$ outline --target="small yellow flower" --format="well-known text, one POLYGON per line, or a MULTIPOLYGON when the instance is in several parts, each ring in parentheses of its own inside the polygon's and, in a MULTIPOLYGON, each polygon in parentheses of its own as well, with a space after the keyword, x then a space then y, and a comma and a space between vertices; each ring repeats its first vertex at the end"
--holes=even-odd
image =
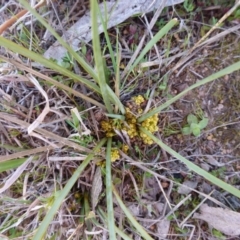
POLYGON ((129 123, 128 126, 130 127, 126 128, 127 134, 128 134, 130 138, 132 138, 138 135, 136 124, 132 123, 129 123))
MULTIPOLYGON (((147 119, 141 123, 142 128, 143 127, 150 132, 153 133, 157 131, 158 131, 158 125, 157 127, 158 121, 158 114, 156 114, 152 116, 147 119)), ((153 142, 153 140, 145 134, 144 133, 140 133, 140 136, 145 144, 151 145, 153 142)))
POLYGON ((104 132, 107 132, 112 130, 112 125, 110 121, 101 121, 101 127, 104 132))
POLYGON ((115 136, 116 135, 115 132, 110 131, 106 133, 106 137, 110 138, 111 137, 115 136))
POLYGON ((103 159, 102 161, 96 162, 96 165, 101 167, 105 167, 106 163, 103 159))
POLYGON ((115 162, 116 160, 120 158, 119 150, 117 149, 112 149, 111 154, 111 162, 115 162))
POLYGON ((141 105, 141 103, 142 103, 146 100, 142 97, 144 96, 139 95, 132 98, 132 99, 135 103, 137 105, 141 105))
POLYGON ((125 144, 123 144, 122 147, 122 151, 127 154, 128 150, 129 150, 129 146, 125 144))

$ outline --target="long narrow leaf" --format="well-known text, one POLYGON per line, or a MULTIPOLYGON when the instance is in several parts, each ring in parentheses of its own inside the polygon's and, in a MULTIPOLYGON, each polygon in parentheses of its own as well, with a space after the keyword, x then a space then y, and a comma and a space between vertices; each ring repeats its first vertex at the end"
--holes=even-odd
POLYGON ((60 207, 62 203, 79 177, 94 156, 95 153, 100 150, 100 149, 106 141, 104 137, 93 150, 93 152, 86 157, 86 158, 76 170, 65 186, 61 191, 60 190, 57 197, 56 197, 52 206, 48 213, 47 213, 35 235, 32 240, 40 240, 45 239, 44 236, 51 221, 53 220, 54 216, 60 207))
POLYGON ((191 90, 192 90, 200 86, 210 82, 216 79, 231 73, 240 69, 240 61, 237 62, 221 70, 194 84, 186 89, 180 93, 163 104, 156 108, 155 108, 147 113, 142 115, 138 120, 138 122, 141 122, 157 113, 159 113, 164 109, 171 105, 173 103, 178 100, 187 93, 191 90))
POLYGON ((106 192, 107 206, 108 224, 109 235, 109 239, 113 240, 116 239, 115 227, 114 214, 113 206, 112 191, 112 186, 111 167, 111 150, 112 138, 109 138, 107 143, 106 162, 106 192))
POLYGON ((13 159, 9 161, 3 162, 0 163, 0 173, 5 172, 3 171, 11 170, 18 167, 22 164, 28 159, 26 158, 20 158, 18 159, 13 159))
POLYGON ((130 223, 134 226, 144 239, 150 240, 154 240, 153 239, 143 228, 136 220, 132 215, 125 205, 122 201, 119 195, 118 194, 118 193, 114 186, 112 186, 113 190, 113 192, 117 200, 119 205, 123 211, 126 215, 129 220, 130 223))
POLYGON ((105 13, 104 11, 105 15, 105 19, 103 19, 103 17, 97 4, 97 9, 100 17, 102 26, 103 26, 103 30, 107 44, 107 45, 110 55, 111 58, 114 71, 115 73, 117 69, 116 62, 114 54, 110 40, 107 30, 108 18, 109 17, 107 11, 106 2, 104 2, 105 4, 105 13))
POLYGON ((119 109, 124 116, 125 113, 125 109, 123 105, 117 96, 109 86, 107 84, 107 88, 109 95, 109 96, 111 100, 119 109))
POLYGON ((62 46, 68 50, 68 51, 76 60, 85 70, 85 71, 89 73, 93 79, 97 80, 97 76, 94 70, 84 59, 80 57, 80 55, 75 52, 56 32, 43 18, 40 14, 37 13, 35 9, 32 8, 26 0, 19 0, 19 1, 28 11, 32 13, 43 26, 57 39, 62 46))
MULTIPOLYGON (((116 63, 117 65, 115 73, 115 94, 118 99, 120 98, 120 66, 121 56, 121 52, 119 48, 118 47, 118 36, 117 34, 117 38, 116 45, 117 51, 116 56, 117 54, 117 59, 116 63)), ((119 106, 116 105, 115 108, 115 112, 117 112, 119 107, 119 106)), ((123 111, 122 114, 124 114, 123 111)))
POLYGON ((142 60, 144 56, 154 45, 155 44, 165 35, 178 23, 178 21, 175 17, 174 19, 170 20, 153 38, 149 41, 141 52, 141 53, 135 61, 130 69, 130 71, 136 67, 138 63, 142 60))
POLYGON ((239 190, 232 186, 217 178, 211 174, 207 172, 193 163, 182 156, 176 152, 157 138, 151 133, 145 129, 141 127, 140 126, 140 130, 147 135, 156 143, 163 149, 174 157, 181 161, 187 166, 189 170, 193 171, 197 174, 202 176, 207 180, 211 182, 224 190, 240 198, 240 190, 239 190))
POLYGON ((45 58, 39 54, 38 54, 27 49, 15 43, 0 36, 0 46, 2 46, 16 53, 18 53, 24 56, 42 64, 46 67, 47 67, 63 75, 73 79, 74 80, 82 82, 84 84, 93 90, 98 93, 100 93, 100 91, 99 87, 95 84, 86 79, 81 77, 82 76, 77 75, 70 71, 57 64, 52 61, 45 58))
POLYGON ((112 107, 110 101, 108 92, 107 87, 106 78, 105 74, 103 61, 101 51, 99 36, 98 27, 98 20, 97 22, 98 17, 97 4, 96 0, 91 0, 91 16, 92 30, 93 42, 94 58, 97 71, 98 83, 100 87, 101 91, 101 94, 103 98, 104 103, 107 109, 108 113, 113 113, 112 107))
MULTIPOLYGON (((81 98, 86 101, 91 103, 96 106, 98 106, 103 109, 105 110, 105 106, 99 102, 83 94, 78 91, 74 90, 74 89, 67 86, 62 83, 47 76, 39 72, 18 62, 12 59, 9 59, 3 56, 0 56, 0 60, 11 63, 12 64, 16 67, 21 70, 26 70, 24 71, 30 72, 34 75, 38 77, 42 80, 44 80, 53 85, 61 89, 63 89, 69 93, 81 98)), ((100 89, 99 90, 100 92, 100 89)))
MULTIPOLYGON (((131 238, 125 234, 122 230, 115 225, 115 230, 116 232, 122 239, 127 240, 132 240, 132 238, 131 238)), ((97 212, 101 219, 105 224, 107 217, 107 216, 103 210, 99 207, 97 211, 97 212)), ((97 225, 96 223, 97 227, 99 224, 97 225)))

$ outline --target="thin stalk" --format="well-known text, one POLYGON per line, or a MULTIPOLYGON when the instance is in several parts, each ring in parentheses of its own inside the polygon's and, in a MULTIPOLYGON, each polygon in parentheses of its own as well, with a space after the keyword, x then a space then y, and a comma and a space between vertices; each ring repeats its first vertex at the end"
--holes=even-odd
POLYGON ((216 79, 224 76, 240 69, 240 61, 237 62, 223 69, 218 72, 213 74, 202 80, 194 84, 183 91, 177 95, 158 107, 155 108, 147 113, 142 115, 138 120, 138 122, 141 122, 152 116, 157 113, 159 113, 164 109, 168 107, 173 103, 178 100, 187 93, 191 90, 208 83, 216 79))
POLYGON ((239 190, 214 176, 196 165, 182 156, 176 152, 171 148, 165 144, 159 139, 157 138, 151 133, 144 128, 140 126, 140 130, 148 136, 163 149, 174 157, 182 162, 187 166, 189 170, 193 171, 197 174, 203 177, 207 180, 221 188, 226 191, 234 195, 239 198, 240 198, 240 190, 239 190))
POLYGON ((94 57, 97 73, 97 81, 100 87, 102 97, 105 105, 107 109, 108 113, 113 113, 113 110, 111 105, 109 96, 109 92, 107 88, 108 85, 107 85, 103 62, 101 50, 100 43, 98 28, 98 20, 97 22, 98 17, 97 4, 96 0, 92 0, 90 1, 91 5, 91 21, 92 25, 93 47, 94 57))
POLYGON ((128 209, 122 201, 117 191, 114 186, 112 186, 113 192, 119 205, 129 220, 129 221, 136 229, 143 238, 149 240, 153 240, 153 239, 145 230, 136 220, 132 215, 128 209))
POLYGON ((35 9, 32 8, 26 0, 19 0, 19 1, 29 12, 33 14, 42 25, 57 39, 62 46, 68 50, 68 51, 75 59, 85 70, 86 72, 90 74, 90 75, 95 81, 97 80, 97 76, 93 68, 82 58, 81 58, 79 54, 74 51, 69 44, 64 41, 62 37, 59 36, 56 32, 44 19, 41 15, 37 13, 35 9))
POLYGON ((125 110, 124 106, 121 102, 119 98, 117 96, 109 86, 107 86, 107 91, 108 89, 109 96, 111 100, 119 109, 123 115, 125 114, 125 110))
POLYGON ((72 79, 76 81, 79 81, 84 84, 89 88, 93 90, 98 93, 101 93, 99 87, 95 84, 86 79, 81 77, 82 76, 77 75, 70 71, 57 64, 52 61, 45 58, 39 54, 38 54, 27 49, 5 38, 0 36, 0 46, 4 47, 14 52, 14 53, 18 53, 22 55, 35 61, 40 63, 46 67, 56 71, 57 72, 72 79))
POLYGON ((162 28, 161 29, 146 45, 129 70, 130 73, 144 57, 146 53, 150 51, 154 45, 155 44, 164 36, 178 23, 178 20, 175 18, 171 20, 162 28))
POLYGON ((114 212, 113 207, 112 190, 112 186, 111 167, 111 150, 112 138, 109 138, 107 143, 106 162, 106 191, 107 207, 107 211, 108 219, 107 217, 108 223, 109 235, 109 239, 114 240, 116 239, 115 227, 114 212))
POLYGON ((86 158, 81 164, 75 171, 72 176, 68 181, 64 188, 55 195, 57 195, 55 199, 51 208, 44 218, 39 227, 36 233, 33 238, 33 240, 41 240, 46 238, 44 236, 51 221, 53 220, 54 216, 60 207, 62 203, 71 190, 71 189, 83 171, 92 159, 94 157, 95 153, 99 151, 101 147, 105 144, 107 138, 103 138, 97 145, 93 150, 93 152, 86 157, 86 158))
POLYGON ((107 11, 106 2, 103 3, 105 3, 104 14, 105 19, 103 19, 103 17, 101 13, 98 5, 97 4, 97 9, 100 17, 103 28, 103 30, 107 44, 108 49, 109 51, 113 66, 114 71, 115 73, 117 69, 116 65, 116 61, 114 55, 114 54, 110 40, 107 30, 108 18, 107 11))
MULTIPOLYGON (((115 230, 116 232, 122 239, 127 240, 132 240, 132 238, 128 237, 119 227, 115 226, 115 230)), ((104 211, 100 208, 98 208, 97 212, 99 216, 104 223, 106 223, 107 216, 104 211)))

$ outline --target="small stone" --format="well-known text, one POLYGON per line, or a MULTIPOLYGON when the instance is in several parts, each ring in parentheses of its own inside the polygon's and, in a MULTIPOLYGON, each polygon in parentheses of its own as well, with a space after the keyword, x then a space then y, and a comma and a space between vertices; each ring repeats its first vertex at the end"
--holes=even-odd
POLYGON ((229 79, 229 75, 225 75, 224 78, 225 81, 228 81, 229 79))
POLYGON ((194 190, 197 186, 198 182, 196 181, 191 181, 187 180, 179 187, 178 192, 180 194, 186 194, 186 195, 190 193, 192 190, 193 188, 194 190))

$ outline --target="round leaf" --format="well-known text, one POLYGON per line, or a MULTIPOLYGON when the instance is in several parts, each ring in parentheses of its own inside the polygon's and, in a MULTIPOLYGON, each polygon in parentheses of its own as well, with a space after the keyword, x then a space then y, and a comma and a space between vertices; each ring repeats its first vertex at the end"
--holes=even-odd
POLYGON ((189 114, 187 118, 187 121, 190 126, 192 123, 196 123, 197 125, 198 121, 198 120, 196 116, 192 114, 189 114))
POLYGON ((194 123, 192 123, 190 127, 194 136, 199 136, 201 132, 200 126, 198 124, 194 123))
POLYGON ((199 124, 200 129, 201 129, 205 128, 208 124, 208 118, 204 118, 199 122, 198 126, 199 124))
POLYGON ((192 133, 192 129, 191 131, 190 127, 187 126, 187 127, 182 128, 182 131, 183 135, 190 135, 192 133))

